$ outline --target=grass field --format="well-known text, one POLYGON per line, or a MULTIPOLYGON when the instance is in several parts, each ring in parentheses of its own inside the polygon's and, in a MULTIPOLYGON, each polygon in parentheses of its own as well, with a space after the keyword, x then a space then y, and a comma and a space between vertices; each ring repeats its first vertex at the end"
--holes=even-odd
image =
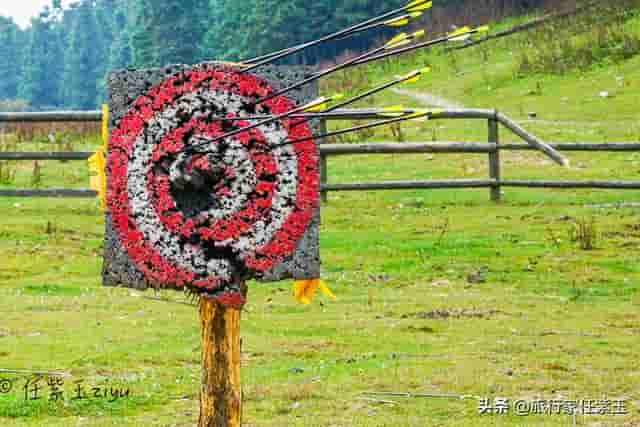
MULTIPOLYGON (((487 190, 332 193, 322 212, 321 246, 324 278, 339 298, 334 303, 317 296, 311 306, 299 306, 291 296, 291 283, 252 284, 242 323, 243 345, 244 424, 257 427, 510 426, 640 426, 640 191, 574 191, 505 189, 502 204, 489 203, 487 190), (625 400, 627 415, 499 415, 479 415, 479 398, 537 400, 625 400), (383 391, 432 393, 459 397, 373 397, 362 393, 383 391), (582 250, 575 231, 582 223, 596 239, 594 249, 582 250)), ((200 377, 198 313, 179 293, 161 293, 173 302, 151 300, 136 291, 100 287, 103 220, 94 200, 1 199, 0 211, 0 392, 10 383, 9 393, 0 393, 0 423, 7 426, 191 426, 197 418, 200 377), (25 401, 25 375, 3 373, 1 369, 60 370, 71 374, 64 378, 64 402, 48 402, 52 388, 42 379, 39 401, 25 401), (79 382, 85 390, 129 391, 129 396, 74 399, 79 382)), ((475 49, 458 54, 455 65, 450 58, 433 55, 368 69, 370 82, 431 62, 434 75, 410 90, 431 92, 471 107, 496 107, 526 122, 525 126, 549 141, 638 141, 637 111, 640 57, 567 75, 514 77, 514 52, 500 48, 482 65, 484 53, 475 49), (526 121, 528 111, 537 111, 539 120, 526 121), (456 75, 449 66, 465 70, 456 75)), ((486 155, 373 156, 329 160, 330 182, 396 179, 487 178, 486 155)), ((594 154, 568 153, 573 168, 562 169, 535 152, 503 154, 505 178, 589 179, 640 180, 640 153, 594 154)), ((486 123, 467 121, 419 122, 405 127, 406 140, 486 140, 486 123)), ((39 165, 39 187, 87 187, 88 175, 83 164, 51 162, 39 165)), ((15 179, 3 187, 31 187, 34 162, 17 163, 15 179)), ((418 105, 413 98, 388 93, 377 103, 418 105)), ((73 144, 76 151, 95 147, 96 141, 73 144)), ((368 136, 373 140, 389 139, 388 130, 368 136)), ((46 149, 44 144, 23 149, 46 149)))
MULTIPOLYGON (((333 194, 323 210, 322 243, 323 275, 339 297, 335 304, 318 298, 310 308, 295 305, 289 283, 253 285, 243 319, 245 420, 251 426, 384 426, 571 425, 570 416, 479 416, 477 399, 395 399, 396 404, 360 400, 364 391, 414 391, 520 399, 628 399, 629 416, 579 417, 579 425, 637 425, 640 421, 640 379, 637 362, 640 309, 640 207, 616 207, 617 202, 639 200, 639 192, 574 192, 508 190, 504 204, 488 203, 486 190, 450 192, 393 192, 333 194), (594 250, 584 251, 570 238, 576 221, 594 219, 599 237, 594 250)), ((72 374, 65 386, 68 399, 74 396, 76 379, 86 384, 131 389, 130 398, 111 402, 104 399, 47 404, 48 388, 43 386, 44 401, 24 402, 24 376, 0 375, 15 381, 13 394, 0 395, 0 412, 4 425, 188 425, 196 418, 199 377, 198 321, 195 307, 144 299, 135 291, 100 288, 102 220, 94 201, 4 199, 0 201, 1 298, 0 363, 1 368, 66 370, 72 374)), ((330 165, 336 180, 363 177, 383 167, 390 173, 423 164, 423 176, 433 173, 431 164, 451 165, 443 161, 386 159, 374 157, 351 162, 341 158, 330 165)), ((182 301, 182 296, 166 293, 165 297, 182 301)))

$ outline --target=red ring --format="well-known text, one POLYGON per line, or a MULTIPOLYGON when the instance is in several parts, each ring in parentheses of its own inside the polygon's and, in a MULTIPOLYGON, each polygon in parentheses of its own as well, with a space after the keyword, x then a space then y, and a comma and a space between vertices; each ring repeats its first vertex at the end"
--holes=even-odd
MULTIPOLYGON (((213 289, 220 285, 219 277, 196 277, 195 273, 177 266, 173 261, 164 259, 152 245, 145 241, 142 234, 137 228, 130 209, 127 188, 127 172, 129 159, 135 139, 143 132, 145 124, 157 113, 163 110, 181 96, 207 85, 210 90, 225 90, 243 96, 264 96, 273 90, 266 82, 253 75, 239 72, 227 67, 204 65, 168 78, 137 99, 112 132, 108 160, 109 177, 107 199, 114 228, 130 258, 150 282, 160 285, 181 287, 187 285, 209 289, 213 289)), ((317 152, 311 136, 311 130, 306 124, 292 127, 290 120, 282 120, 291 139, 310 138, 292 145, 296 152, 298 164, 298 190, 295 209, 269 243, 252 254, 245 255, 247 267, 264 272, 296 249, 295 245, 302 236, 312 216, 317 202, 318 188, 317 152)), ((293 108, 295 104, 281 95, 265 103, 273 114, 280 114, 293 108)))
MULTIPOLYGON (((271 208, 274 191, 276 184, 260 178, 265 174, 277 172, 277 166, 272 156, 265 154, 254 145, 248 150, 258 179, 255 189, 259 196, 251 199, 243 207, 228 218, 218 220, 211 224, 197 229, 201 237, 206 240, 223 241, 229 239, 234 239, 250 229, 250 225, 271 208)), ((191 237, 196 230, 196 222, 192 219, 187 219, 182 213, 178 211, 170 193, 170 184, 167 175, 156 175, 151 167, 147 173, 148 188, 152 197, 152 204, 163 224, 170 230, 187 238, 191 237)), ((163 155, 179 152, 184 147, 181 138, 184 134, 194 131, 207 137, 214 138, 224 133, 218 123, 205 124, 193 119, 180 127, 174 130, 164 137, 154 150, 153 159, 158 162, 163 155)), ((249 146, 251 141, 266 145, 264 135, 255 128, 249 132, 239 134, 235 137, 245 146, 249 146)), ((237 126, 247 126, 248 122, 239 122, 237 126)))

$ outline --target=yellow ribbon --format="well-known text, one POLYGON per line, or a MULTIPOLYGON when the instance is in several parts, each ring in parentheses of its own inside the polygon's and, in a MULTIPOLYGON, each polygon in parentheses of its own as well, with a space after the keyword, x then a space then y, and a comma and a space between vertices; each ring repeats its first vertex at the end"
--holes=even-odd
POLYGON ((88 159, 88 163, 90 176, 90 188, 98 193, 97 196, 100 202, 100 206, 102 210, 106 210, 106 174, 105 170, 106 164, 106 153, 108 145, 109 133, 109 129, 108 125, 109 121, 109 110, 108 105, 104 104, 102 107, 102 146, 88 159))
POLYGON ((317 278, 315 279, 303 280, 299 280, 294 283, 294 297, 300 304, 309 305, 318 288, 326 296, 335 301, 337 298, 323 280, 317 278))

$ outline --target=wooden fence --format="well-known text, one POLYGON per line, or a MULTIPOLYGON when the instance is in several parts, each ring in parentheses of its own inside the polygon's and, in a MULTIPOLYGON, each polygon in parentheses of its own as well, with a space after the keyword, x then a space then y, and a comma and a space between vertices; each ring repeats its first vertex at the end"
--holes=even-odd
MULTIPOLYGON (((500 201, 502 187, 585 189, 640 189, 640 181, 592 181, 508 180, 501 177, 500 152, 504 150, 538 150, 560 164, 566 164, 566 158, 558 152, 572 151, 609 152, 640 151, 640 143, 566 143, 548 144, 527 131, 505 115, 494 110, 467 109, 441 110, 434 119, 474 119, 485 120, 489 126, 487 142, 368 143, 362 144, 320 144, 322 201, 326 201, 330 191, 392 190, 401 189, 489 188, 492 201, 500 201), (488 155, 489 173, 488 179, 467 179, 338 183, 328 183, 327 159, 332 156, 371 154, 413 154, 417 153, 484 153, 488 155), (501 143, 499 131, 501 126, 517 135, 524 143, 501 143)), ((101 121, 100 111, 83 112, 0 113, 0 123, 6 122, 101 121)), ((0 189, 0 196, 17 197, 95 197, 95 192, 88 189, 0 189)), ((29 160, 85 160, 93 153, 87 152, 0 152, 0 160, 8 161, 29 160)), ((315 115, 322 121, 352 119, 361 120, 387 118, 379 109, 350 109, 315 115)))

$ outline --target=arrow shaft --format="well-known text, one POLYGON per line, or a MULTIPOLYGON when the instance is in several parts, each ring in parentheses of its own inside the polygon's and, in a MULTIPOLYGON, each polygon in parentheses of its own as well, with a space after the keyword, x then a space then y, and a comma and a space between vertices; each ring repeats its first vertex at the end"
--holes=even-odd
MULTIPOLYGON (((352 104, 358 101, 380 92, 386 89, 399 84, 403 82, 404 78, 400 78, 371 89, 361 94, 334 105, 323 112, 328 113, 334 111, 338 109, 352 104)), ((296 123, 291 126, 292 129, 304 123, 308 123, 309 118, 296 123)))
MULTIPOLYGON (((428 41, 418 43, 414 44, 387 52, 376 55, 373 55, 367 58, 362 59, 350 65, 355 66, 364 64, 382 59, 384 59, 426 47, 430 47, 450 41, 453 37, 449 36, 445 36, 439 38, 428 41)), ((478 32, 476 30, 472 30, 467 33, 470 34, 474 34, 478 32)))
MULTIPOLYGON (((242 72, 249 72, 261 66, 301 51, 313 46, 336 39, 377 22, 385 20, 405 11, 406 6, 388 12, 339 31, 320 38, 288 49, 284 49, 281 53, 272 56, 262 60, 242 70, 242 72)), ((413 8, 428 2, 427 0, 413 6, 413 8)))
MULTIPOLYGON (((269 150, 276 148, 309 140, 317 139, 321 139, 344 134, 391 124, 409 120, 408 115, 404 115, 404 116, 383 120, 361 125, 330 132, 320 134, 316 134, 309 137, 300 138, 288 141, 271 146, 269 150)), ((423 116, 428 116, 430 112, 425 112, 423 116)), ((422 117, 420 116, 413 116, 411 119, 422 117)))
POLYGON ((317 80, 340 70, 348 67, 356 62, 363 60, 372 55, 375 55, 385 50, 385 46, 382 46, 337 65, 329 68, 291 85, 275 92, 257 101, 256 105, 267 101, 275 97, 282 95, 302 86, 317 80))
MULTIPOLYGON (((244 60, 238 62, 245 64, 252 64, 258 61, 266 60, 274 57, 283 53, 285 53, 304 46, 304 44, 299 44, 295 46, 290 47, 273 52, 267 54, 244 60)), ((342 40, 357 34, 384 26, 384 22, 379 22, 359 29, 357 29, 341 36, 336 38, 335 40, 342 40)))
POLYGON ((233 130, 217 137, 212 140, 205 143, 195 144, 188 147, 185 151, 192 151, 202 146, 211 144, 221 140, 253 129, 262 126, 272 123, 281 119, 286 118, 294 114, 305 110, 309 105, 303 105, 281 114, 273 116, 269 118, 247 126, 233 130))
POLYGON ((371 56, 360 60, 354 63, 350 64, 350 66, 356 66, 391 57, 419 49, 427 47, 431 47, 435 45, 443 43, 448 41, 450 39, 447 37, 442 37, 437 39, 432 40, 418 43, 404 47, 400 48, 387 52, 371 56))

